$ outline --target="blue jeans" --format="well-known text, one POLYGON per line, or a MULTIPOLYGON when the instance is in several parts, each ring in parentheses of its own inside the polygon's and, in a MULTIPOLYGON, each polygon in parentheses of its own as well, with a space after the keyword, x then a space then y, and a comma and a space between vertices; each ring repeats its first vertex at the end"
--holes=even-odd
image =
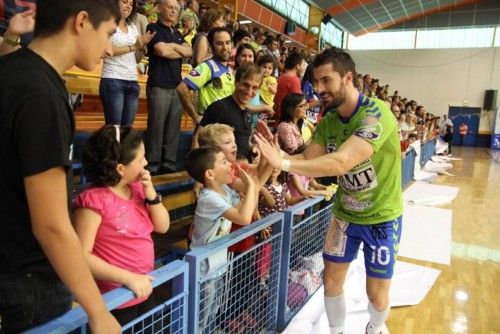
POLYGON ((134 121, 138 106, 138 100, 140 89, 139 85, 137 81, 130 81, 117 79, 104 78, 100 79, 99 92, 104 111, 106 124, 126 126, 132 126, 134 121))
POLYGON ((47 321, 71 309, 73 299, 72 295, 55 273, 32 273, 30 274, 0 274, 0 308, 1 326, 0 333, 4 334, 9 333, 18 333, 28 328, 47 321))

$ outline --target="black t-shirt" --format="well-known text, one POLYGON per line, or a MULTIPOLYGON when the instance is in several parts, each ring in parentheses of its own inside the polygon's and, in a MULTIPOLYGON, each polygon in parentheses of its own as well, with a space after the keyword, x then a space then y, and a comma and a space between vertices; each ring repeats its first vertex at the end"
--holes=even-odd
POLYGON ((68 200, 69 204, 69 188, 71 184, 70 159, 70 149, 74 132, 74 117, 68 101, 68 95, 62 79, 54 69, 42 58, 27 48, 23 48, 0 58, 0 215, 0 273, 39 272, 49 272, 53 270, 31 230, 31 224, 24 184, 24 177, 34 175, 62 165, 67 169, 68 200))
POLYGON ((241 109, 234 99, 232 95, 215 102, 208 106, 200 123, 201 126, 205 126, 209 124, 219 123, 226 124, 234 128, 234 133, 239 155, 240 154, 248 158, 249 158, 250 150, 249 140, 252 133, 251 116, 249 112, 245 109, 241 109))
POLYGON ((159 21, 158 22, 147 25, 147 31, 156 32, 155 35, 148 45, 149 65, 147 85, 152 87, 155 86, 165 88, 176 88, 182 79, 181 74, 182 58, 176 59, 168 59, 164 57, 157 56, 154 50, 154 45, 160 42, 171 43, 182 45, 185 41, 180 33, 177 29, 166 26, 159 21))

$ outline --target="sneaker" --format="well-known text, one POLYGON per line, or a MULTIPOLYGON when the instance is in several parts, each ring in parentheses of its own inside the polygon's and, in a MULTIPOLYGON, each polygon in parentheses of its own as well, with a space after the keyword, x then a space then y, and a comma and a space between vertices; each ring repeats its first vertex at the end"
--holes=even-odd
MULTIPOLYGON (((389 334, 388 328, 386 327, 385 323, 384 323, 381 330, 377 333, 375 334, 389 334)), ((369 321, 366 326, 365 333, 368 334, 368 331, 369 321)))

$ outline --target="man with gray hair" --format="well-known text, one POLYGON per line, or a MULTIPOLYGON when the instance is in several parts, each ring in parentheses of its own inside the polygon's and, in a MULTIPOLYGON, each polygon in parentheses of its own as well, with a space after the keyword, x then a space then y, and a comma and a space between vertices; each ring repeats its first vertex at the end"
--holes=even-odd
POLYGON ((175 27, 180 14, 180 6, 177 0, 157 0, 158 22, 148 25, 147 30, 156 33, 148 45, 149 63, 148 79, 146 91, 148 106, 148 115, 146 149, 147 158, 150 164, 149 168, 152 173, 164 173, 176 171, 176 160, 180 129, 180 123, 182 112, 182 107, 176 89, 177 85, 181 82, 182 57, 191 57, 192 50, 175 27))

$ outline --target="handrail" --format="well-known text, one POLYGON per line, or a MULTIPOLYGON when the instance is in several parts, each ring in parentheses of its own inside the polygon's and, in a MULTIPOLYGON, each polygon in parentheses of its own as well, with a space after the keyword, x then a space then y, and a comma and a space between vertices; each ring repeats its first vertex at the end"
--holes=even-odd
MULTIPOLYGON (((85 325, 89 320, 81 305, 48 322, 24 332, 27 334, 60 334, 67 333, 85 325)), ((176 260, 148 274, 154 277, 152 283, 153 288, 158 286, 178 276, 187 275, 183 280, 187 280, 188 264, 182 261, 176 260)), ((127 288, 121 287, 103 294, 103 298, 107 307, 111 310, 127 302, 136 298, 133 292, 127 288)))

